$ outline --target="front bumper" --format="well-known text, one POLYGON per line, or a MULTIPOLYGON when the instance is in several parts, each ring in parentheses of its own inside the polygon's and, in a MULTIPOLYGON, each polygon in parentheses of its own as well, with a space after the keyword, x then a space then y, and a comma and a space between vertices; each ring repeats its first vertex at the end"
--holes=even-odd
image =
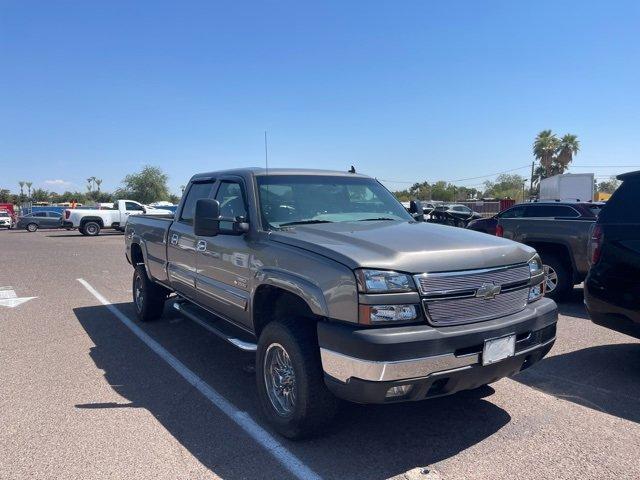
POLYGON ((384 403, 398 401, 417 400, 454 393, 461 390, 474 388, 514 374, 534 364, 546 355, 556 339, 557 307, 551 299, 540 299, 519 313, 485 322, 437 328, 426 325, 386 328, 366 329, 334 323, 318 323, 318 336, 326 384, 333 393, 342 398, 359 403, 384 403), (510 334, 516 334, 516 348, 514 356, 491 365, 482 366, 482 351, 485 340, 510 334), (386 394, 391 387, 412 384, 410 391, 405 396, 388 398, 386 394))

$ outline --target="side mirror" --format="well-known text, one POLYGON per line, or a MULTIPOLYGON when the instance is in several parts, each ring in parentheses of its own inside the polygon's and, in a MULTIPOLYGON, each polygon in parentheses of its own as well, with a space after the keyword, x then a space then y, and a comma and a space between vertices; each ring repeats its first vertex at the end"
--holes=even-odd
POLYGON ((410 203, 408 212, 411 214, 415 214, 419 212, 419 207, 418 203, 414 200, 411 200, 410 203))
POLYGON ((142 210, 144 214, 145 213, 146 215, 147 211, 146 207, 142 206, 142 210))
POLYGON ((219 231, 220 215, 220 205, 217 200, 209 199, 200 199, 196 201, 194 220, 194 232, 196 236, 205 236, 209 237, 218 235, 219 231))

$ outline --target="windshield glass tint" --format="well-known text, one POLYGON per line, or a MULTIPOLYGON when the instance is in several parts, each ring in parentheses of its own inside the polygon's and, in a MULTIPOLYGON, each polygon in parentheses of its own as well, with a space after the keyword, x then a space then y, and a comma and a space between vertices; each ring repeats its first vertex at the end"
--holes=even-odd
POLYGON ((413 219, 399 202, 383 187, 373 179, 354 177, 303 175, 272 175, 258 177, 261 214, 265 228, 273 227, 278 228, 282 225, 293 222, 307 222, 311 223, 359 221, 380 219, 410 221, 413 219))

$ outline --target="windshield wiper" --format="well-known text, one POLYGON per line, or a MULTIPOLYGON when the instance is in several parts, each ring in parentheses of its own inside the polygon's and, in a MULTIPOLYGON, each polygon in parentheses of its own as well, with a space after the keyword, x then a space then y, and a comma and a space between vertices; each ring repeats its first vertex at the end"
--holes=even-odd
POLYGON ((333 223, 333 222, 326 220, 311 219, 309 220, 305 220, 286 222, 279 225, 279 227, 298 225, 311 224, 329 223, 333 223))
POLYGON ((387 217, 379 217, 375 218, 369 218, 357 220, 360 221, 393 221, 398 220, 393 218, 387 217))

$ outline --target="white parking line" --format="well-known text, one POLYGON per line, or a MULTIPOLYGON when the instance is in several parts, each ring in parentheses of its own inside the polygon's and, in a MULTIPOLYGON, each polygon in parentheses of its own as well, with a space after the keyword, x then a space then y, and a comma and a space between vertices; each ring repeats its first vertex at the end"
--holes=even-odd
POLYGON ((167 363, 181 376, 192 385, 214 405, 239 426, 281 464, 298 479, 321 480, 320 476, 306 465, 268 432, 261 427, 246 413, 238 409, 158 343, 89 284, 86 280, 79 278, 78 280, 90 293, 141 340, 167 363))

